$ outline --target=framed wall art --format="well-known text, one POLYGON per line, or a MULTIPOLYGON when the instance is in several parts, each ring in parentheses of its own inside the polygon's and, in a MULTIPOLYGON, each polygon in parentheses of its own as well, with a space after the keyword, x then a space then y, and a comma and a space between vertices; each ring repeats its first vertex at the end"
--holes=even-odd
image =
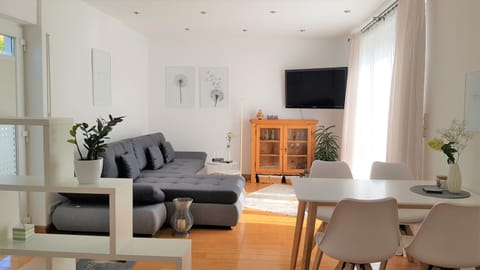
POLYGON ((192 107, 194 104, 195 89, 194 72, 194 67, 166 67, 165 73, 166 89, 166 102, 167 106, 172 107, 192 107))
POLYGON ((199 72, 200 86, 200 102, 202 107, 213 107, 215 108, 228 107, 229 100, 228 85, 229 87, 228 76, 228 68, 224 67, 201 67, 199 72))

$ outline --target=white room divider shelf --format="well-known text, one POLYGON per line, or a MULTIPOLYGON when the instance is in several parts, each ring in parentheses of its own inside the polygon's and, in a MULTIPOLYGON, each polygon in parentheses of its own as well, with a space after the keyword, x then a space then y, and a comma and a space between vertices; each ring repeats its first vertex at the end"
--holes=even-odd
POLYGON ((25 176, 0 176, 0 190, 15 191, 87 193, 94 194, 108 194, 110 206, 109 210, 110 226, 110 236, 93 236, 58 234, 37 234, 30 240, 26 242, 13 240, 9 237, 0 240, 0 254, 36 256, 72 258, 84 258, 118 260, 168 261, 176 264, 179 270, 191 269, 191 241, 180 239, 156 239, 136 238, 132 237, 132 179, 103 179, 96 184, 81 185, 73 178, 65 179, 56 184, 48 185, 39 185, 39 177, 25 176))

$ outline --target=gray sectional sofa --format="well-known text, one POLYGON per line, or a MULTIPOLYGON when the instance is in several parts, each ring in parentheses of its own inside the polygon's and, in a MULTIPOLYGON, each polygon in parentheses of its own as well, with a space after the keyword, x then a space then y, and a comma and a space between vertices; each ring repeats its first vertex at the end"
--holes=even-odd
MULTIPOLYGON (((237 224, 244 204, 245 194, 244 189, 245 179, 240 176, 230 176, 197 174, 204 168, 206 154, 202 152, 174 152, 173 147, 165 139, 162 133, 156 133, 110 143, 103 156, 104 162, 102 176, 108 178, 133 178, 133 233, 138 234, 154 235, 170 218, 174 211, 173 199, 179 197, 190 197, 194 199, 191 209, 195 225, 205 225, 229 227, 237 224), (161 150, 161 159, 159 156, 157 148, 161 150)), ((52 215, 52 221, 57 230, 64 231, 93 232, 108 232, 108 202, 106 196, 83 194, 61 194, 68 199, 56 207, 52 215)))

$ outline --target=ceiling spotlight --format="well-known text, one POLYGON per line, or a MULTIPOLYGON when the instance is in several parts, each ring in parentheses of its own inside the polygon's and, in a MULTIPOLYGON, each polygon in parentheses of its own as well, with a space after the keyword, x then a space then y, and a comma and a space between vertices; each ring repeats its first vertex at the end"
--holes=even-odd
POLYGON ((272 10, 268 11, 272 14, 274 14, 278 12, 275 10, 272 10))
POLYGON ((188 28, 184 28, 185 31, 190 31, 190 28, 186 27, 188 28))
POLYGON ((141 13, 138 11, 134 11, 133 14, 138 15, 141 13))
POLYGON ((301 29, 298 31, 303 32, 307 31, 305 30, 307 29, 301 29))
POLYGON ((249 30, 247 29, 242 29, 243 32, 247 32, 249 30))
POLYGON ((351 10, 349 9, 345 9, 343 12, 347 14, 351 12, 351 10))
POLYGON ((200 11, 200 14, 205 15, 207 14, 207 11, 200 11))

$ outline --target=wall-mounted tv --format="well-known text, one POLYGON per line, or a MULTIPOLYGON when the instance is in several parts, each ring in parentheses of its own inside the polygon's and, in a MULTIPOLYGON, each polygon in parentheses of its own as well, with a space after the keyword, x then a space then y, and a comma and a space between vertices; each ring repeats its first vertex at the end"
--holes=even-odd
POLYGON ((333 67, 331 68, 301 69, 291 70, 285 70, 285 94, 286 108, 318 108, 339 109, 343 109, 344 107, 348 67, 333 67))

